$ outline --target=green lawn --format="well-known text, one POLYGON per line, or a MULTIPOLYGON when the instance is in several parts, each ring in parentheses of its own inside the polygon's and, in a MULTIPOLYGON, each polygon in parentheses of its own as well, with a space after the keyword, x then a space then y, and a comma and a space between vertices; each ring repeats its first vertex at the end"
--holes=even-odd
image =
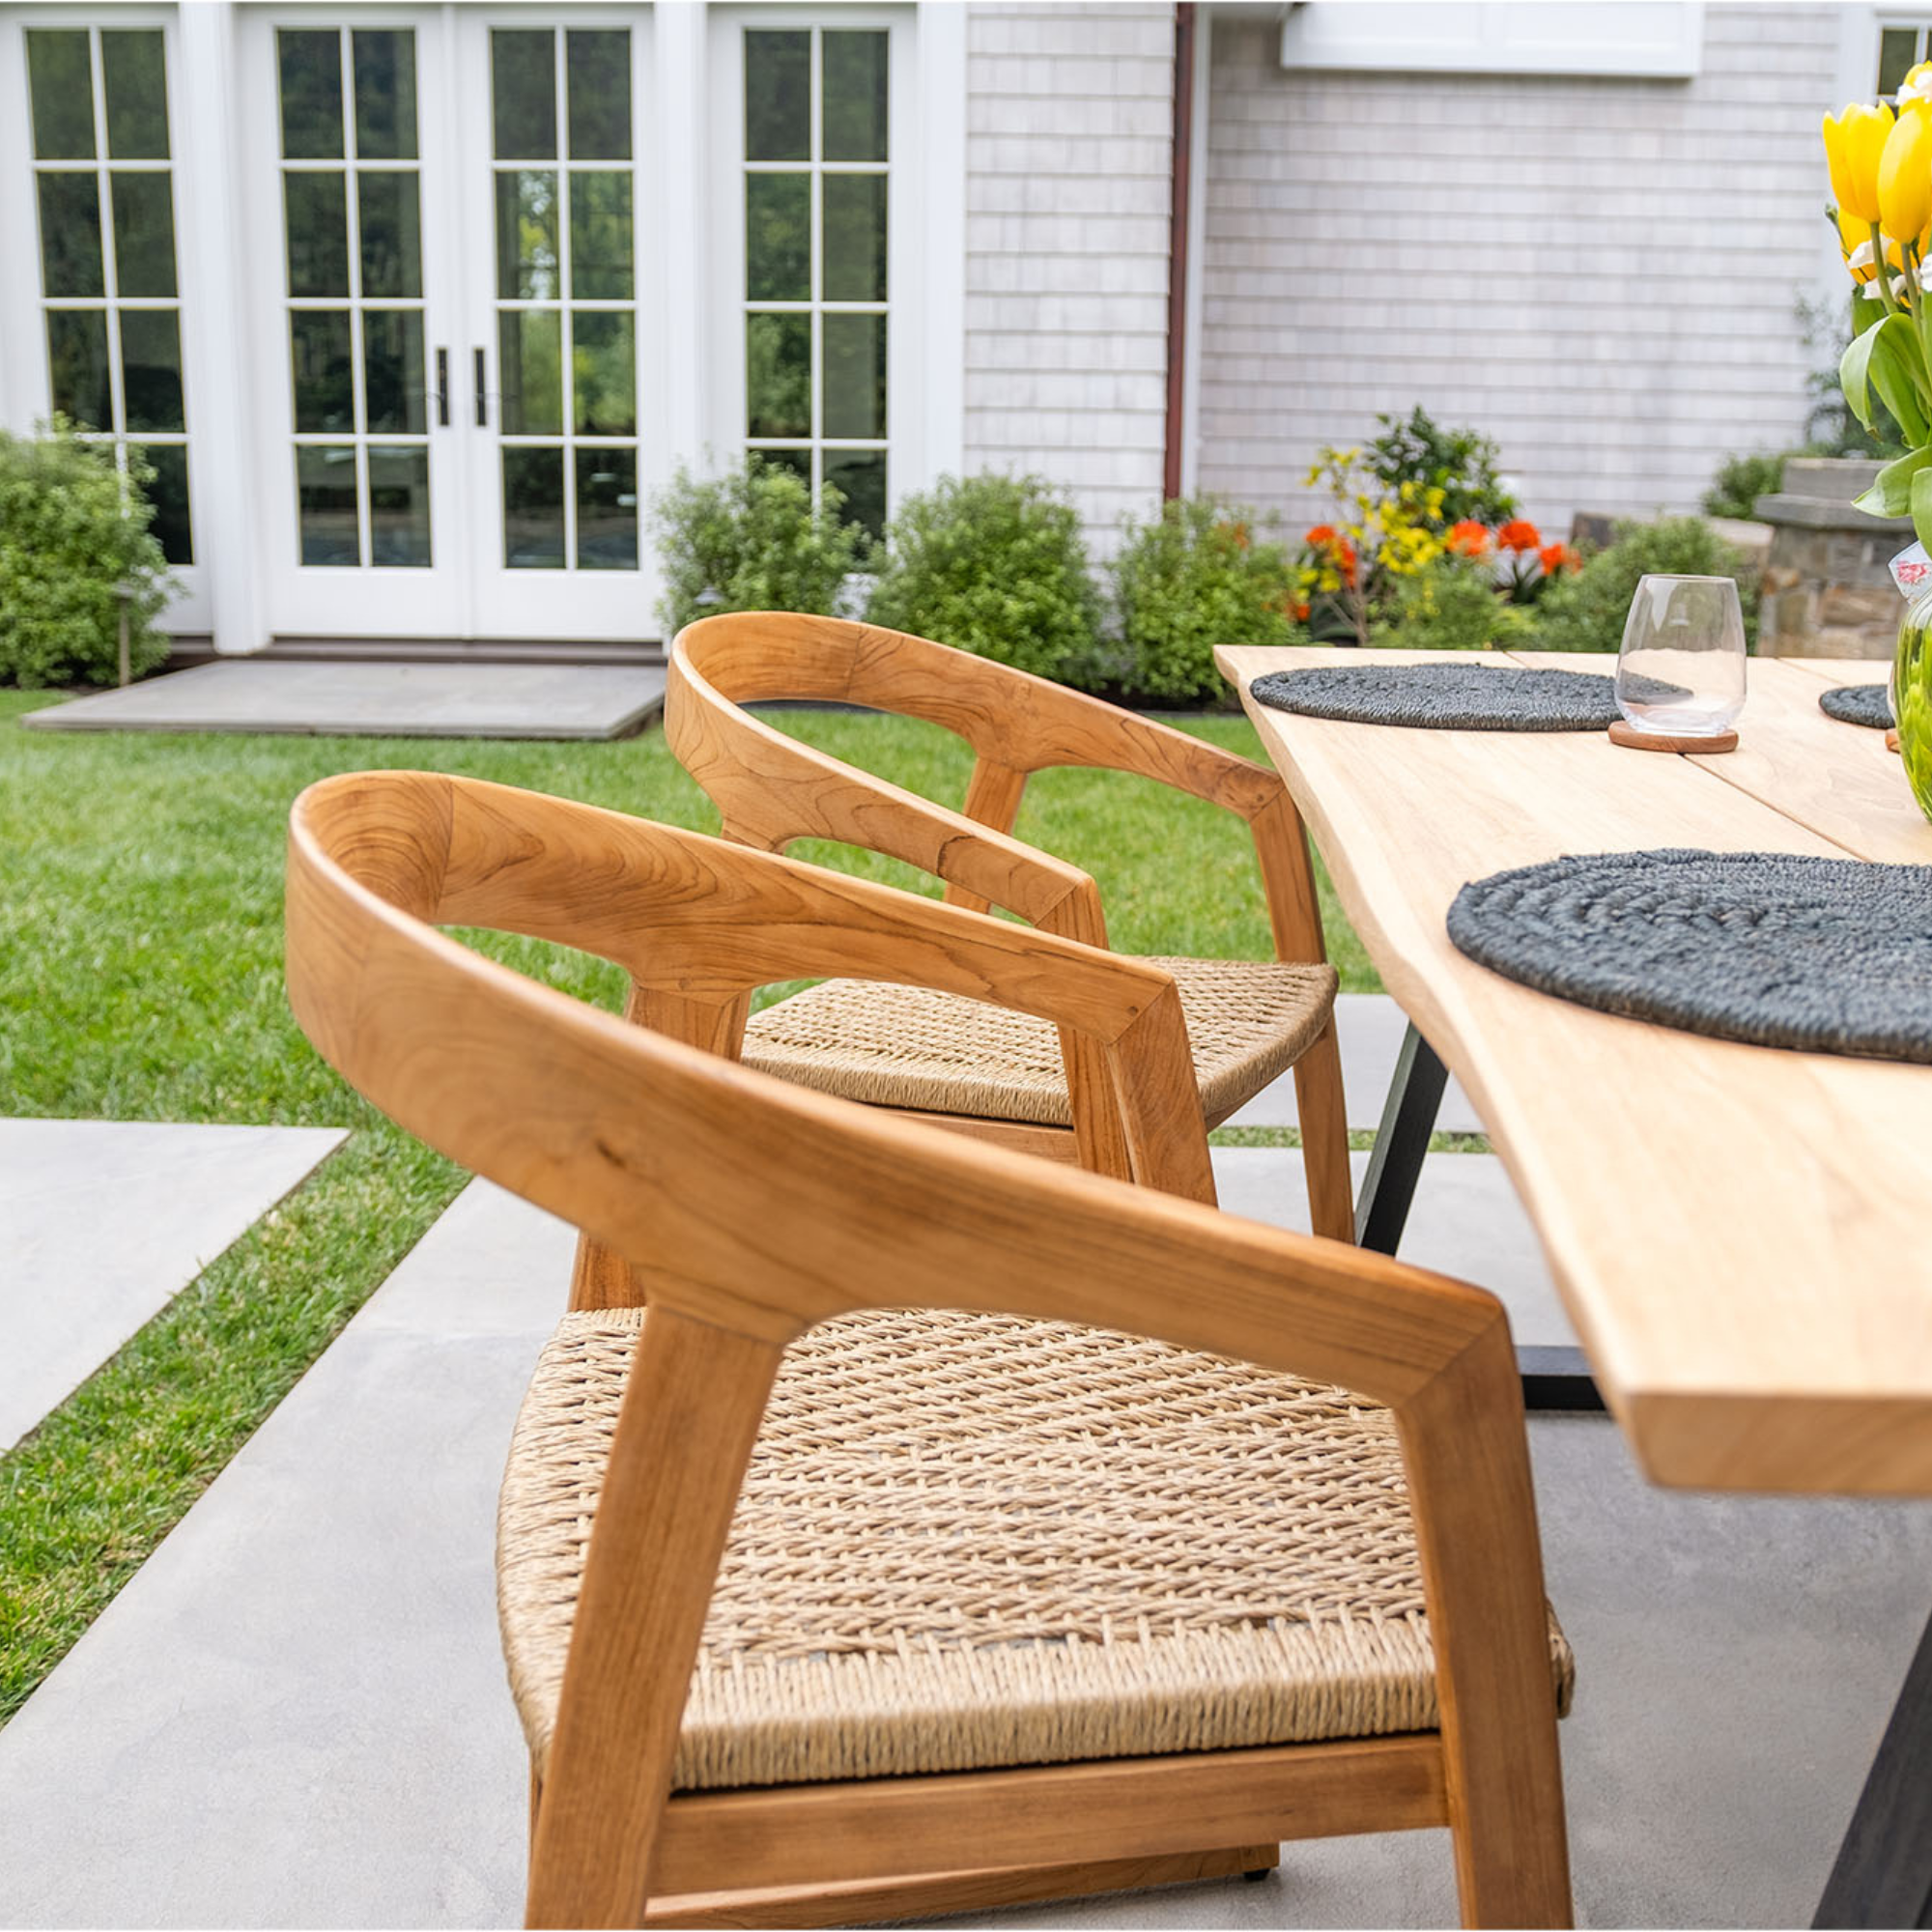
MULTIPOLYGON (((46 695, 0 693, 0 1116, 341 1125, 353 1136, 292 1199, 227 1253, 36 1433, 0 1461, 0 1722, 13 1712, 459 1190, 462 1174, 373 1115, 312 1052, 288 1014, 280 976, 282 844, 290 802, 304 784, 331 773, 368 767, 432 767, 566 795, 710 832, 716 813, 669 757, 659 733, 605 746, 342 738, 34 734, 12 722, 46 695)), ((1031 785, 1017 832, 1089 868, 1103 887, 1113 942, 1123 951, 1267 957, 1267 928, 1244 830, 1229 815, 1134 779, 1055 771, 1031 785)), ((962 744, 931 726, 877 717, 798 711, 780 721, 811 743, 931 796, 957 803, 971 759, 962 744)), ((615 968, 538 944, 488 935, 494 954, 581 995, 614 1005, 620 990, 615 968)), ((1378 982, 1321 881, 1329 942, 1346 989, 1374 990, 1378 982)), ((904 867, 842 848, 799 847, 800 854, 903 885, 930 886, 904 867)), ((1245 719, 1183 720, 1184 729, 1258 756, 1245 719)))

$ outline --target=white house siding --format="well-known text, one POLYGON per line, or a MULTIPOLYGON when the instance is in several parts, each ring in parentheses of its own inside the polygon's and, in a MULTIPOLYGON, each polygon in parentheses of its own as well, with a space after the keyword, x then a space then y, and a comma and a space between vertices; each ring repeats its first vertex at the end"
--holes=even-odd
POLYGON ((1725 452, 1783 446, 1803 436, 1809 364, 1794 302, 1816 288, 1827 186, 1817 133, 1835 75, 1838 23, 1833 8, 1709 7, 1702 71, 1691 81, 1285 71, 1275 20, 1216 14, 1213 25, 1200 433, 1202 486, 1284 511, 1297 525, 1322 507, 1303 482, 1318 445, 1361 443, 1378 413, 1423 404, 1441 424, 1475 426, 1495 439, 1529 517, 1562 534, 1576 509, 1632 513, 1692 509, 1725 452))
POLYGON ((1069 490, 1096 550, 1108 549, 1122 511, 1146 514, 1159 502, 1163 466, 1172 148, 1173 13, 1171 5, 975 5, 969 14, 963 469, 1039 473, 1069 490))

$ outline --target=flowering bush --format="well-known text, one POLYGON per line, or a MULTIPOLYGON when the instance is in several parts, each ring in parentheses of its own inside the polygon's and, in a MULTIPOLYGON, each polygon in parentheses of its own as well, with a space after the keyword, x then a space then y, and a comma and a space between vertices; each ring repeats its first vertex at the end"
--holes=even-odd
POLYGON ((1641 578, 1646 575, 1731 576, 1738 583, 1747 643, 1755 644, 1759 585, 1744 555, 1698 517, 1681 517, 1647 523, 1617 523, 1613 542, 1577 569, 1567 569, 1550 585, 1536 610, 1537 648, 1615 653, 1621 642, 1626 616, 1641 578))
POLYGON ((1492 440, 1470 429, 1451 430, 1439 428, 1419 405, 1406 420, 1385 413, 1377 416, 1383 433, 1368 444, 1368 469, 1393 494, 1406 480, 1442 491, 1441 522, 1476 521, 1487 526, 1504 523, 1516 515, 1517 503, 1496 473, 1497 448, 1492 440))
POLYGON ((1443 553, 1435 530, 1442 524, 1443 489, 1409 479, 1385 492, 1362 467, 1360 450, 1323 447, 1308 475, 1308 484, 1325 483, 1337 509, 1337 521, 1315 526, 1305 533, 1298 570, 1298 618, 1311 622, 1316 635, 1368 644, 1376 617, 1393 606, 1401 580, 1416 575, 1443 553))
POLYGON ((1401 582, 1390 613, 1375 625, 1370 641, 1377 646, 1425 650, 1474 650, 1526 645, 1536 626, 1532 612, 1498 594, 1498 585, 1488 561, 1450 549, 1421 572, 1401 582))

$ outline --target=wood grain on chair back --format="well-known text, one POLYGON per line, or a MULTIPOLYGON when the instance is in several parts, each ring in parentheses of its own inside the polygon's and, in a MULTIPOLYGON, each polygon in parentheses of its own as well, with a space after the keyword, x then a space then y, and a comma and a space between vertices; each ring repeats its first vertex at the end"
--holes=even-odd
POLYGON ((502 926, 605 952, 645 981, 704 1004, 753 981, 822 917, 838 915, 866 941, 905 913, 921 958, 959 990, 991 986, 1069 1022, 1133 1007, 1129 963, 1087 958, 1015 928, 1002 952, 994 924, 851 881, 821 884, 804 868, 553 799, 415 773, 326 780, 297 801, 289 849, 287 972, 291 1005, 311 1040, 355 1089, 430 1145, 586 1231, 649 1277, 650 1301, 596 1520, 536 1833, 530 1908, 533 1923, 639 1923, 692 1667, 737 1492, 783 1344, 812 1322, 865 1307, 950 1306, 1123 1329, 1345 1385, 1393 1406, 1404 1446, 1436 1654, 1451 1822, 1473 1791, 1504 1823, 1478 1854, 1457 1840, 1464 1911, 1565 1912, 1568 1893, 1524 1907, 1514 1880, 1509 1820, 1520 1816, 1526 1845, 1560 1803, 1545 1605, 1514 1350, 1494 1298, 1376 1255, 1228 1218, 1203 1206, 977 1144, 774 1080, 538 985, 435 930, 438 918, 502 926), (732 926, 737 911, 747 935, 721 967, 696 963, 732 926))

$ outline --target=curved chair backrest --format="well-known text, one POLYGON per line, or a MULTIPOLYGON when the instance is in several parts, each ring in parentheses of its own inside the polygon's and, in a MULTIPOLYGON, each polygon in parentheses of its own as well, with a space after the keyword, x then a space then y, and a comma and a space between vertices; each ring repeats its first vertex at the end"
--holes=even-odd
MULTIPOLYGON (((843 906, 884 968, 902 955, 880 937, 901 897, 589 809, 458 780, 379 773, 323 781, 297 801, 289 848, 287 973, 291 1005, 312 1042, 355 1089, 423 1140, 605 1242, 648 1283, 649 1303, 595 1521, 537 1828, 530 1909, 532 1923, 640 1923, 691 1673, 733 1506, 784 1344, 813 1322, 864 1307, 957 1307, 1124 1329, 1339 1383, 1392 1406, 1405 1447, 1439 1676, 1450 1818, 1471 1789, 1499 1797, 1504 1827, 1482 1855, 1458 1850, 1464 1912, 1522 1911, 1507 1820, 1537 1815, 1536 1791, 1559 1790, 1545 1604, 1514 1351, 1494 1298, 1376 1255, 1228 1218, 1195 1203, 1028 1158, 784 1084, 529 981, 435 929, 437 919, 535 933, 616 957, 668 1014, 705 1019, 810 939, 821 912, 843 906)), ((1065 1024, 1112 1004, 1119 963, 1052 947, 1012 979, 1065 1024)), ((992 986, 990 925, 929 906, 921 957, 958 991, 992 986)))
POLYGON ((1066 936, 1106 943, 1098 897, 1087 875, 1009 838, 1028 775, 1065 764, 1112 769, 1151 779, 1232 810, 1250 825, 1264 884, 1278 958, 1315 962, 1323 956, 1321 923, 1300 819, 1277 773, 1160 723, 1009 667, 918 637, 830 617, 743 611, 698 620, 674 639, 668 678, 665 729, 672 751, 721 809, 726 836, 774 850, 804 836, 828 837, 888 852, 947 880, 949 900, 982 908, 989 902, 1066 936), (787 738, 740 709, 750 703, 786 699, 845 702, 912 716, 954 731, 977 754, 961 812, 955 813, 787 738))
MULTIPOLYGON (((773 981, 833 975, 914 984, 1003 1006, 1058 1025, 1065 1042, 1083 1041, 1106 1068, 1102 1089, 1083 1091, 1077 1104, 1110 1118, 1085 1123, 1092 1135, 1117 1134, 1127 1150, 1128 1179, 1212 1203, 1211 1166, 1192 1092, 1185 1027, 1173 980, 1158 968, 770 854, 554 797, 475 781, 422 773, 367 773, 322 781, 299 799, 296 830, 325 840, 349 874, 423 922, 493 927, 575 946, 622 965, 633 982, 626 1017, 735 1059, 752 990, 773 981)), ((308 872, 292 858, 291 903, 308 872)))

